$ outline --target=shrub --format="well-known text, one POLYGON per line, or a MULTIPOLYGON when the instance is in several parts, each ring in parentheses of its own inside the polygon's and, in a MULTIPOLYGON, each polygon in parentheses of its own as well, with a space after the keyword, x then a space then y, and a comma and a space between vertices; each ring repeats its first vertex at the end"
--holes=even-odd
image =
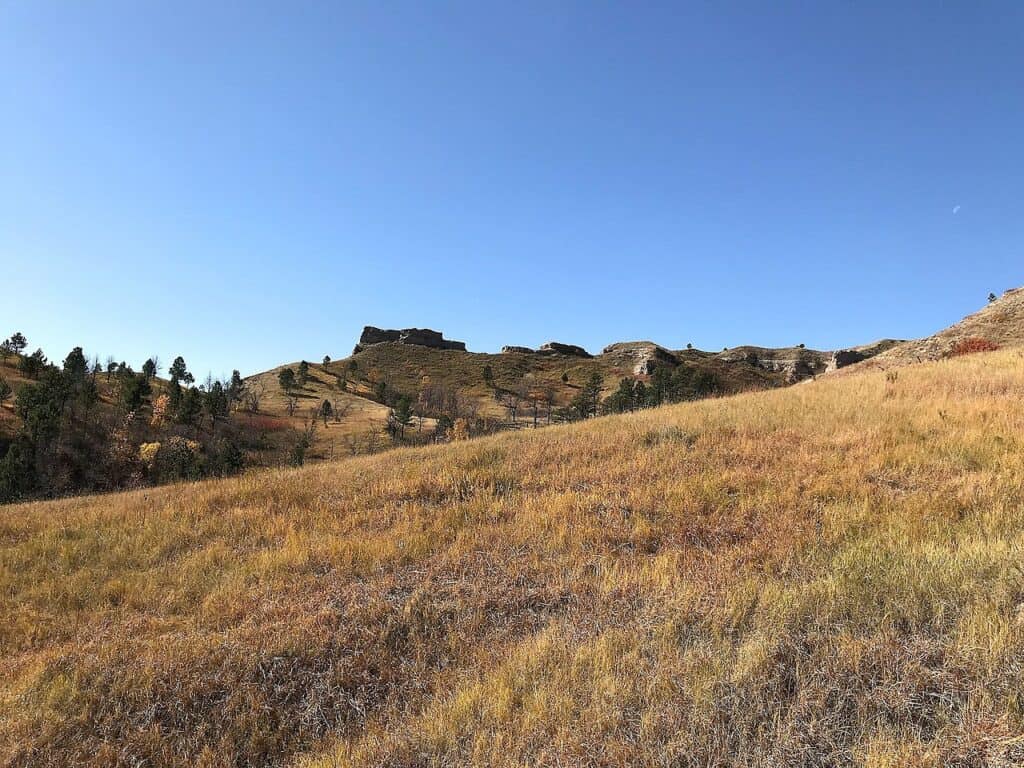
POLYGON ((957 342, 948 355, 952 357, 983 352, 994 351, 999 349, 998 345, 986 339, 979 337, 968 337, 957 342))
POLYGON ((269 416, 257 416, 252 418, 248 422, 249 426, 255 431, 272 432, 277 432, 290 429, 290 425, 285 421, 281 419, 269 416))

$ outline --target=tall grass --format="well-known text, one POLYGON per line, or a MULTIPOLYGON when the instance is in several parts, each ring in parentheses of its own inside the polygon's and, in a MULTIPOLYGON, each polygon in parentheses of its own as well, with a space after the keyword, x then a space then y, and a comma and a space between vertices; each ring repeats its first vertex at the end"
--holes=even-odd
POLYGON ((0 757, 11 765, 368 766, 373 765, 928 766, 1017 765, 1024 760, 1024 359, 1005 350, 903 369, 895 379, 878 372, 464 443, 135 493, 7 508, 0 511, 0 757))

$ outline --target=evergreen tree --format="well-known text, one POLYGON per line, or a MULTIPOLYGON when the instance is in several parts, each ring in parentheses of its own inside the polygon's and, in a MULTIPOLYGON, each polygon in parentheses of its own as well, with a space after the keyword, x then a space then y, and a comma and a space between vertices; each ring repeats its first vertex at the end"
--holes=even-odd
POLYGON ((151 357, 145 361, 142 367, 143 375, 148 379, 154 378, 156 371, 156 363, 151 357))
POLYGON ((194 383, 194 376, 188 370, 183 357, 179 356, 174 359, 171 366, 168 370, 168 375, 171 381, 176 380, 187 385, 194 383))
POLYGON ((278 379, 280 387, 287 393, 290 393, 296 385, 296 376, 294 371, 290 368, 285 368, 279 372, 278 379))
POLYGON ((233 370, 228 389, 228 393, 229 406, 241 402, 245 394, 245 384, 238 370, 233 370))
POLYGON ((574 419, 586 419, 596 415, 600 401, 600 394, 603 389, 603 380, 601 374, 595 371, 591 374, 586 383, 570 404, 570 417, 574 419))
POLYGON ((603 408, 606 413, 622 413, 628 411, 633 410, 634 396, 633 379, 627 377, 621 379, 617 390, 604 400, 603 404, 603 408))
POLYGON ((15 355, 22 355, 27 346, 27 339, 21 332, 15 332, 6 342, 15 355))
POLYGON ((128 412, 134 412, 142 406, 151 392, 151 387, 145 376, 132 373, 130 371, 120 375, 121 397, 121 403, 128 412))
POLYGON ((412 417, 412 410, 410 398, 402 395, 397 401, 395 405, 389 412, 387 420, 387 432, 395 439, 403 439, 406 427, 411 423, 412 417))
POLYGON ((176 378, 172 378, 169 382, 168 387, 168 396, 171 409, 176 412, 180 405, 183 391, 181 386, 176 378))
POLYGON ((86 378, 88 371, 88 364, 86 360, 81 347, 76 347, 68 354, 63 363, 63 371, 70 381, 77 384, 86 378))
POLYGON ((305 386, 309 378, 309 363, 304 360, 302 360, 298 366, 297 379, 300 386, 305 386))
POLYGON ((30 355, 20 357, 19 367, 26 377, 37 381, 49 364, 47 359, 41 349, 38 349, 30 355))
POLYGON ((11 397, 12 393, 12 388, 8 382, 2 377, 0 377, 0 408, 5 401, 11 397))
POLYGON ((203 397, 201 392, 195 388, 182 389, 179 403, 176 414, 177 421, 182 424, 190 426, 194 426, 197 422, 203 410, 203 397))
POLYGON ((203 407, 210 419, 212 429, 216 424, 216 420, 227 418, 229 411, 229 403, 226 389, 220 381, 213 381, 202 395, 203 397, 203 407))
POLYGON ((32 448, 23 440, 19 440, 10 445, 5 454, 0 460, 0 503, 11 502, 26 496, 38 487, 34 464, 32 458, 32 448))

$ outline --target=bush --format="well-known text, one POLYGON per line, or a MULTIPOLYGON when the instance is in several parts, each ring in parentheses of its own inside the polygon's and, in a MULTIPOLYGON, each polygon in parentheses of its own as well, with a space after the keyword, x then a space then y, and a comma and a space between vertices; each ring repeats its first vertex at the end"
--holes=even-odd
POLYGON ((986 339, 979 337, 968 337, 958 342, 949 353, 949 357, 954 357, 983 352, 994 351, 999 349, 998 345, 986 339))
POLYGON ((139 451, 145 457, 147 453, 152 463, 149 468, 156 482, 172 482, 185 479, 197 479, 203 475, 200 458, 201 448, 196 441, 177 436, 173 436, 162 443, 157 444, 156 452, 152 453, 151 443, 139 451))

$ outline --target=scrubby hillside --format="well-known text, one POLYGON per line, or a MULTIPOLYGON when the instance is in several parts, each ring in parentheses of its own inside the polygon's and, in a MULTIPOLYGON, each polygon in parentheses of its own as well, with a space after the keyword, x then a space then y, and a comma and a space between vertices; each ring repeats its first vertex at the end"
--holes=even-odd
POLYGON ((926 338, 903 342, 859 365, 866 367, 891 368, 986 349, 1024 346, 1024 288, 1008 289, 1000 298, 993 297, 986 306, 946 329, 926 338))
POLYGON ((894 377, 879 371, 816 381, 800 387, 708 400, 524 433, 128 494, 9 507, 0 511, 0 757, 6 765, 347 766, 512 765, 886 766, 1017 765, 1024 761, 1021 657, 1024 652, 1024 360, 1013 350, 907 367, 894 377))
MULTIPOLYGON (((376 383, 385 382, 398 391, 414 395, 428 385, 441 385, 473 400, 480 413, 496 419, 506 419, 506 411, 496 397, 496 391, 515 388, 523 379, 552 387, 556 405, 566 406, 594 372, 600 374, 606 394, 613 390, 621 378, 638 375, 635 369, 639 358, 629 352, 638 347, 656 347, 649 342, 611 345, 605 353, 586 358, 569 355, 547 355, 515 352, 499 354, 477 353, 455 350, 442 350, 409 344, 381 343, 366 347, 349 358, 333 362, 325 368, 328 374, 349 377, 352 391, 370 397, 376 383), (493 385, 486 384, 484 370, 489 367, 493 375, 493 385)), ((712 375, 721 394, 780 386, 787 383, 783 374, 764 370, 744 361, 736 364, 719 359, 711 354, 695 350, 679 353, 682 364, 712 375)), ((671 367, 680 364, 672 354, 671 367)))

